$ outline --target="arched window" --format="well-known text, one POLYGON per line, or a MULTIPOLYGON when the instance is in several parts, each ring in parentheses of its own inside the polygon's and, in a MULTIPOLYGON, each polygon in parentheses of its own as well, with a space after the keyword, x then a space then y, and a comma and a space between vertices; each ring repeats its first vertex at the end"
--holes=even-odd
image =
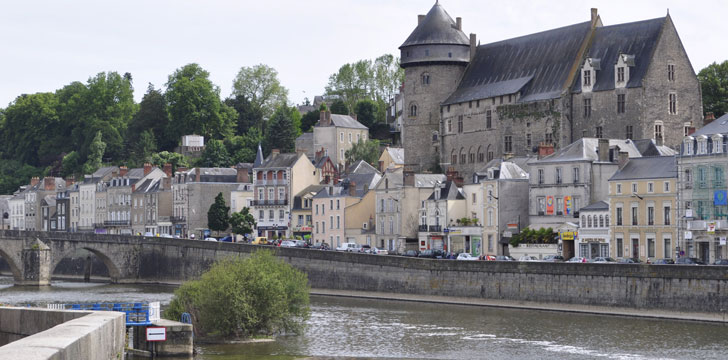
POLYGON ((430 84, 430 74, 426 72, 422 74, 422 85, 426 85, 425 86, 430 84))
POLYGON ((457 154, 454 149, 453 149, 451 153, 451 163, 453 164, 457 164, 458 157, 457 154))
POLYGON ((469 163, 475 163, 475 151, 474 153, 472 146, 469 150, 468 156, 469 160, 468 158, 469 163))
POLYGON ((410 117, 416 117, 417 115, 417 105, 413 103, 413 104, 410 105, 410 117))
POLYGON ((582 215, 581 220, 581 225, 582 227, 586 227, 586 216, 584 215, 582 215))
POLYGON ((587 225, 588 223, 587 227, 592 227, 592 216, 587 216, 587 225))
POLYGON ((479 146, 477 152, 478 161, 479 163, 483 163, 485 158, 482 148, 482 146, 479 146))
POLYGON ((605 227, 609 227, 609 215, 605 215, 605 227))
POLYGON ((599 218, 599 227, 604 227, 604 219, 602 215, 600 215, 599 218))
POLYGON ((461 147, 460 152, 460 162, 461 164, 465 164, 466 162, 466 153, 463 147, 462 149, 461 147))

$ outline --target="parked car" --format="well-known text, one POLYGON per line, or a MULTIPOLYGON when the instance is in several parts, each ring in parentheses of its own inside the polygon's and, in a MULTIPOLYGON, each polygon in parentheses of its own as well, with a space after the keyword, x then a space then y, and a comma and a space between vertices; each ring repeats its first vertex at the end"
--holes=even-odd
POLYGON ((380 255, 385 255, 389 254, 388 250, 387 250, 383 248, 379 248, 373 247, 370 251, 371 254, 380 255))
POLYGON ((409 257, 418 257, 419 253, 419 251, 415 250, 406 250, 403 254, 402 252, 402 256, 409 257))
POLYGON ((343 243, 343 244, 335 249, 338 251, 357 252, 359 251, 361 247, 359 244, 353 243, 343 243))
POLYGON ((304 248, 306 248, 310 247, 310 244, 303 240, 293 240, 295 244, 295 247, 304 248))
POLYGON ((291 240, 285 240, 280 243, 280 247, 296 247, 296 245, 295 241, 291 240))
POLYGON ((714 262, 713 265, 728 265, 728 259, 721 259, 714 262))
POLYGON ((435 249, 429 249, 421 252, 418 256, 419 257, 423 258, 442 259, 445 253, 441 250, 435 249))
MULTIPOLYGON (((232 236, 226 236, 222 238, 218 241, 223 242, 233 242, 232 236)), ((164 234, 161 236, 165 237, 164 234)))
POLYGON ((216 242, 218 241, 217 239, 212 237, 207 237, 209 238, 205 238, 204 241, 212 241, 216 242))
POLYGON ((565 262, 576 263, 584 263, 588 262, 588 259, 584 257, 572 257, 567 261, 565 262))
POLYGON ((544 263, 545 262, 564 262, 565 260, 563 256, 559 255, 548 255, 543 258, 544 263))
POLYGON ((591 258, 590 262, 597 263, 616 263, 616 260, 610 257, 597 257, 592 259, 591 258))
POLYGON ((532 261, 530 262, 536 261, 540 261, 537 257, 533 256, 524 255, 519 258, 518 261, 532 261))
POLYGON ((173 238, 173 236, 169 234, 160 234, 160 237, 165 238, 173 238))
POLYGON ((498 255, 500 256, 496 256, 496 261, 514 261, 516 260, 512 257, 507 255, 498 255))
POLYGON ((686 265, 707 265, 703 261, 697 258, 683 257, 679 257, 675 262, 675 264, 686 265))
POLYGON ((143 236, 148 237, 154 237, 154 234, 151 232, 145 232, 143 236))
POLYGON ((310 246, 311 249, 322 250, 330 250, 330 248, 328 244, 324 242, 320 243, 315 243, 315 244, 310 246))
POLYGON ((457 256, 456 260, 474 261, 478 261, 478 257, 475 257, 468 253, 461 253, 457 256))
POLYGON ((664 258, 666 259, 657 259, 652 263, 655 264, 661 265, 668 264, 675 264, 675 262, 674 260, 669 258, 664 258))
POLYGON ((257 245, 267 245, 269 244, 267 238, 265 237, 256 237, 252 244, 257 245))
POLYGON ((496 256, 492 255, 482 255, 478 258, 481 260, 488 261, 494 261, 496 260, 496 256))
POLYGON ((364 244, 359 248, 359 252, 366 253, 371 253, 372 247, 370 245, 364 244))
POLYGON ((617 263, 624 264, 639 264, 643 262, 641 260, 637 258, 632 258, 627 257, 623 258, 617 258, 617 263))

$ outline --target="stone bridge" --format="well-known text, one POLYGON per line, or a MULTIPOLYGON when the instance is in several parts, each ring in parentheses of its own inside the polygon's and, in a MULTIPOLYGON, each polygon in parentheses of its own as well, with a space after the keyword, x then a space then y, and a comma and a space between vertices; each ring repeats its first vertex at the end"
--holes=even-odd
MULTIPOLYGON (((728 266, 712 266, 622 264, 467 261, 436 260, 303 249, 266 247, 280 258, 306 273, 312 288, 396 293, 504 300, 520 303, 528 302, 589 305, 706 313, 721 314, 728 310, 728 266)), ((16 284, 33 285, 47 285, 54 270, 61 260, 79 249, 85 249, 93 253, 105 263, 113 282, 142 283, 176 283, 198 277, 216 260, 232 256, 246 256, 263 247, 254 245, 178 239, 80 233, 26 232, 0 229, 0 256, 10 264, 16 284)))

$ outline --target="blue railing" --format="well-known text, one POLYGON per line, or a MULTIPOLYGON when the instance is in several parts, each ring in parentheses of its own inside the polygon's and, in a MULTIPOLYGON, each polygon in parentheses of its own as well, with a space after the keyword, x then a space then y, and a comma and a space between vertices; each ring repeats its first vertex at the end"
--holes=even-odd
POLYGON ((126 315, 126 326, 139 326, 150 325, 152 324, 149 317, 150 313, 150 308, 148 303, 91 303, 89 304, 69 304, 65 305, 65 309, 70 310, 81 310, 104 311, 111 311, 124 312, 126 315))

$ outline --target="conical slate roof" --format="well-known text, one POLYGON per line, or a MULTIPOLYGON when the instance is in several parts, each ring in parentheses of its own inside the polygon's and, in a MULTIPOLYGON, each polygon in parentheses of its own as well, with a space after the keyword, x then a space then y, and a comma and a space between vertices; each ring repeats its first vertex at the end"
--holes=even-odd
POLYGON ((260 144, 259 142, 256 157, 253 166, 253 168, 257 168, 261 166, 263 164, 264 158, 262 153, 262 149, 260 144))
POLYGON ((469 46, 469 38, 460 30, 458 30, 456 25, 453 20, 440 4, 436 2, 424 19, 414 30, 400 48, 408 46, 428 44, 447 44, 464 45, 469 46))

